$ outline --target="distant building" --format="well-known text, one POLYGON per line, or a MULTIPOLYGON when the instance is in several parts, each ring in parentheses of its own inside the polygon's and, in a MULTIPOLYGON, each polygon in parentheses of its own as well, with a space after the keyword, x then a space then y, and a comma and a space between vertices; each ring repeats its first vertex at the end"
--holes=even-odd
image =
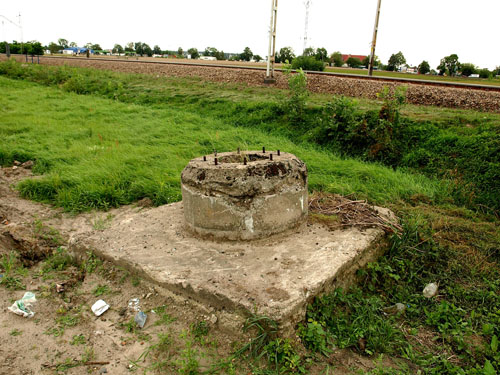
POLYGON ((346 54, 342 54, 342 58, 343 62, 345 62, 350 58, 357 58, 361 61, 362 61, 368 57, 365 55, 356 55, 346 54))
POLYGON ((217 60, 216 57, 210 56, 200 56, 199 59, 202 60, 208 60, 213 61, 217 60))
MULTIPOLYGON (((72 55, 86 54, 86 53, 88 49, 84 47, 69 47, 62 50, 63 54, 72 55)), ((89 52, 90 54, 94 54, 94 50, 90 49, 89 52)))

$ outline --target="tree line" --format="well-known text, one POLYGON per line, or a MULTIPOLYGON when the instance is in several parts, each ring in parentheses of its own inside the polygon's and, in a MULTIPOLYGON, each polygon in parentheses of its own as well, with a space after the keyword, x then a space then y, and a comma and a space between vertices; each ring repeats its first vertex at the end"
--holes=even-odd
MULTIPOLYGON (((219 60, 242 61, 262 61, 262 57, 253 53, 249 47, 245 47, 241 53, 232 54, 221 51, 214 47, 207 47, 202 52, 193 47, 185 51, 180 47, 176 50, 163 50, 157 44, 152 48, 145 42, 130 42, 123 45, 116 43, 111 50, 112 54, 147 56, 159 55, 164 56, 186 57, 190 56, 193 60, 205 56, 213 57, 219 60)), ((337 51, 329 54, 325 48, 315 48, 309 47, 304 50, 302 55, 296 56, 292 47, 284 47, 275 53, 275 63, 290 63, 293 69, 298 69, 323 71, 326 65, 338 67, 346 66, 353 68, 368 67, 369 61, 369 55, 362 60, 355 57, 349 57, 345 62, 341 52, 337 51)), ((472 63, 461 63, 457 54, 452 54, 442 58, 436 69, 432 69, 427 61, 422 61, 415 69, 420 74, 429 74, 453 76, 466 76, 477 75, 481 78, 488 78, 500 75, 500 65, 491 71, 485 68, 480 68, 472 63)), ((46 51, 55 54, 68 47, 77 47, 76 42, 71 42, 61 37, 57 42, 52 42, 45 46, 37 41, 30 41, 23 43, 15 41, 9 44, 11 54, 19 54, 42 55, 46 51)), ((383 64, 377 56, 374 60, 374 65, 378 70, 395 71, 401 71, 403 67, 410 68, 403 53, 400 51, 391 55, 387 64, 383 64)), ((98 43, 87 43, 83 46, 98 53, 106 53, 98 43)), ((6 53, 6 42, 0 42, 0 53, 6 53)))

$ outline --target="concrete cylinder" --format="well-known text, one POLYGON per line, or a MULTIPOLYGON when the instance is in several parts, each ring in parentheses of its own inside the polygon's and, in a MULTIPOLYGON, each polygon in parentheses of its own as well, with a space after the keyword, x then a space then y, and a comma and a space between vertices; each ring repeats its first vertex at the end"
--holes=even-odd
POLYGON ((292 154, 282 153, 278 156, 276 151, 249 151, 239 153, 233 152, 207 156, 205 162, 203 157, 191 160, 181 174, 181 183, 185 221, 188 228, 193 232, 204 237, 226 240, 250 240, 263 238, 295 227, 306 221, 308 206, 307 169, 305 164, 292 154))

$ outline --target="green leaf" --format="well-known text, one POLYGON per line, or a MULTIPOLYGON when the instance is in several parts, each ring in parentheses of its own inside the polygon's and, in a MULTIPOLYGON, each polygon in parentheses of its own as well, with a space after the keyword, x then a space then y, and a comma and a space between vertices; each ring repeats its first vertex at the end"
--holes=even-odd
POLYGON ((491 343, 490 345, 493 352, 496 353, 498 350, 498 338, 495 334, 492 338, 491 343))
POLYGON ((496 372, 493 366, 489 360, 488 359, 485 363, 483 370, 484 375, 496 375, 496 372))

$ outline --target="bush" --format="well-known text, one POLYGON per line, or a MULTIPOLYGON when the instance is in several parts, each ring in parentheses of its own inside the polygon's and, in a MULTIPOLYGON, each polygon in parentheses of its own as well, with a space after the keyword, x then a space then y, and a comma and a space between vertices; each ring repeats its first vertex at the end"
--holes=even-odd
POLYGON ((302 56, 295 58, 292 62, 292 69, 301 69, 309 71, 324 71, 325 67, 325 63, 321 62, 323 61, 318 61, 315 57, 311 56, 302 56))
POLYGON ((363 65, 360 59, 358 58, 353 57, 349 57, 346 62, 347 65, 352 68, 357 68, 363 65))
POLYGON ((475 74, 477 73, 477 69, 474 64, 468 63, 464 63, 461 67, 461 74, 467 76, 467 77, 473 74, 475 74))
POLYGON ((490 78, 491 74, 491 72, 486 68, 479 70, 479 74, 480 78, 490 78))
POLYGON ((285 66, 284 71, 288 77, 289 93, 288 97, 285 102, 283 108, 291 124, 296 124, 304 122, 306 110, 306 101, 309 95, 309 91, 307 89, 307 77, 303 70, 300 67, 297 73, 293 74, 291 72, 290 66, 285 66))

